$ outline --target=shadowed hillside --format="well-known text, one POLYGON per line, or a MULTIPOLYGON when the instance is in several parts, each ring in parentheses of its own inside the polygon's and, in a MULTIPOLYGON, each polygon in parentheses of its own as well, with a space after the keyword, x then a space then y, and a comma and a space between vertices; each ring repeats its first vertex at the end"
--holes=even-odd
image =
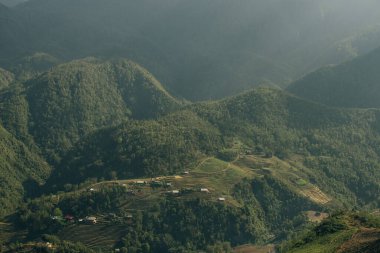
POLYGON ((337 66, 326 66, 306 76, 288 87, 289 91, 301 97, 331 106, 357 108, 380 108, 380 102, 378 98, 380 97, 380 72, 377 70, 380 63, 380 48, 366 55, 356 58, 353 60, 337 66))
POLYGON ((49 165, 38 155, 30 151, 26 146, 16 139, 1 126, 0 127, 0 195, 0 206, 1 204, 0 216, 8 214, 21 204, 23 198, 29 197, 33 195, 33 191, 37 189, 38 185, 43 183, 49 175, 50 171, 49 165))

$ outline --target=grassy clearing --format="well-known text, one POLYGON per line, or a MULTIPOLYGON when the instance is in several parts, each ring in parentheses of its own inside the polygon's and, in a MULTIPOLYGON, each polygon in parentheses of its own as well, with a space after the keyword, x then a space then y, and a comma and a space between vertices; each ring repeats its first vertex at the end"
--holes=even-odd
POLYGON ((305 214, 310 222, 319 223, 323 221, 323 220, 328 218, 329 216, 329 214, 327 213, 312 211, 307 211, 305 214))

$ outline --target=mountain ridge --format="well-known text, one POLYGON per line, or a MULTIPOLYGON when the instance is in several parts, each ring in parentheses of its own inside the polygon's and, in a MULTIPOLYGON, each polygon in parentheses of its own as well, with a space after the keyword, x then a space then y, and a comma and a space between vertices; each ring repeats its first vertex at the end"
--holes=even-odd
POLYGON ((326 66, 310 74, 290 85, 287 90, 301 97, 331 106, 356 108, 379 108, 380 104, 377 99, 380 94, 380 76, 376 66, 380 63, 380 47, 376 50, 347 62, 336 66, 326 66))
POLYGON ((2 40, 0 54, 5 65, 9 58, 20 57, 43 51, 65 61, 89 56, 104 57, 114 57, 121 56, 131 59, 147 68, 161 81, 166 84, 171 93, 196 101, 219 98, 238 93, 244 90, 267 83, 273 83, 283 87, 300 76, 325 64, 336 63, 352 58, 354 50, 358 55, 373 48, 373 43, 378 37, 369 37, 365 42, 339 44, 378 22, 378 4, 368 0, 357 9, 355 1, 344 1, 345 11, 341 8, 342 0, 328 1, 324 0, 299 3, 292 0, 283 3, 276 0, 249 1, 245 0, 235 3, 226 0, 220 1, 205 1, 163 0, 159 3, 151 0, 145 0, 138 3, 118 0, 89 2, 84 0, 40 1, 33 0, 13 8, 12 22, 6 26, 2 40), (357 13, 356 18, 348 12, 357 13), (103 19, 96 19, 99 15, 103 19), (24 17, 31 17, 27 21, 24 17), (55 28, 51 30, 51 23, 55 28))

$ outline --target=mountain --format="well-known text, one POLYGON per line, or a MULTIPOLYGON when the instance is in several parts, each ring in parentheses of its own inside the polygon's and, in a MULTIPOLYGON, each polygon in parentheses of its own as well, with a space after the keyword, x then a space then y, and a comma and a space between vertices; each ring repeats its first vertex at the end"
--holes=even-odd
POLYGON ((50 70, 38 76, 4 91, 1 96, 1 107, 3 111, 1 119, 6 128, 20 138, 30 143, 34 142, 46 152, 54 157, 61 151, 66 150, 82 137, 100 128, 119 124, 131 118, 135 119, 154 118, 178 107, 180 103, 168 93, 156 79, 144 69, 135 63, 125 60, 103 61, 89 58, 71 62, 54 67, 50 70))
POLYGON ((363 56, 337 66, 326 66, 310 74, 290 85, 287 90, 301 97, 332 106, 340 107, 363 108, 380 108, 380 103, 378 99, 380 95, 380 75, 376 67, 380 64, 380 48, 379 48, 363 56))
POLYGON ((353 51, 357 54, 379 47, 377 37, 367 37, 369 41, 360 43, 345 43, 352 46, 351 50, 342 49, 342 44, 376 25, 379 21, 379 3, 371 0, 363 0, 360 4, 354 0, 338 0, 300 1, 288 0, 284 1, 270 0, 232 2, 227 0, 217 1, 209 0, 205 1, 163 0, 159 2, 151 0, 135 1, 112 0, 108 1, 95 0, 90 2, 86 0, 31 0, 12 9, 12 15, 4 25, 0 42, 0 49, 1 66, 6 67, 14 58, 18 58, 38 52, 45 52, 64 61, 91 56, 106 57, 126 57, 146 67, 176 95, 193 100, 200 100, 224 97, 258 85, 275 84, 282 87, 301 76, 325 64, 338 63, 353 57, 353 51))
POLYGON ((1 151, 0 156, 0 206, 1 204, 0 216, 11 213, 21 204, 24 199, 33 195, 33 191, 37 189, 39 184, 42 184, 48 177, 51 169, 47 163, 37 154, 31 151, 21 142, 16 139, 0 125, 0 147, 1 151))

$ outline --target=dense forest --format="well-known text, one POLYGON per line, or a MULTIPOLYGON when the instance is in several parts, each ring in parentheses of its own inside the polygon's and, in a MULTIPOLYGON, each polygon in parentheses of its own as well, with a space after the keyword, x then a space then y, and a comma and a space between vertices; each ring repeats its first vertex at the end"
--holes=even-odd
POLYGON ((182 104, 165 91, 160 83, 144 69, 132 62, 124 60, 117 60, 110 62, 105 62, 89 58, 75 61, 55 67, 46 72, 28 80, 14 85, 0 94, 2 98, 0 104, 2 111, 0 118, 6 128, 21 139, 34 141, 53 161, 59 159, 59 153, 69 148, 81 137, 103 127, 119 124, 131 118, 138 119, 153 118, 178 107, 182 104))

